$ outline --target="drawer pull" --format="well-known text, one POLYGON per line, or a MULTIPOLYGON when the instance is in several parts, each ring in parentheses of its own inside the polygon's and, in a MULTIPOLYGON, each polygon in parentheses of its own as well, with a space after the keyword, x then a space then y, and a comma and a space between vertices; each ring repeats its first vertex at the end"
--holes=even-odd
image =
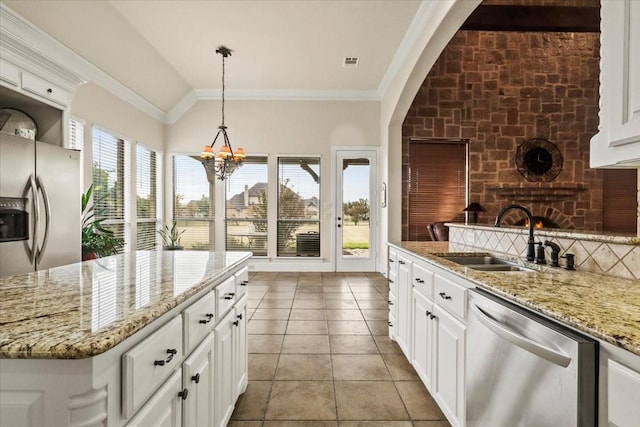
POLYGON ((180 393, 179 391, 178 396, 182 398, 182 400, 186 400, 188 396, 188 389, 184 388, 180 393))
POLYGON ((206 313, 208 314, 205 314, 206 319, 203 319, 198 322, 201 324, 206 324, 210 323, 214 316, 214 315, 210 313, 206 313))
POLYGON ((169 356, 164 360, 155 360, 154 362, 154 366, 163 366, 167 363, 171 362, 171 361, 176 353, 177 355, 177 350, 175 349, 167 349, 167 351, 166 351, 169 356))
POLYGON ((436 318, 438 317, 433 314, 429 314, 429 318, 432 320, 436 318))
POLYGON ((395 261, 393 259, 389 259, 389 262, 392 263, 395 261))
POLYGON ((390 306, 394 304, 393 303, 390 299, 388 302, 388 306, 389 304, 390 306))
POLYGON ((430 317, 432 313, 431 312, 427 310, 426 312, 426 316, 429 317, 430 317))
POLYGON ((415 278, 415 281, 419 283, 424 283, 424 280, 420 278, 415 278))
POLYGON ((224 299, 227 300, 232 300, 234 298, 235 294, 236 293, 228 293, 224 295, 224 299))
POLYGON ((451 300, 452 298, 452 297, 448 295, 444 292, 440 292, 439 294, 441 297, 442 298, 446 300, 451 300))
POLYGON ((240 315, 237 315, 237 318, 241 320, 243 319, 243 315, 242 314, 238 314, 240 315))
POLYGON ((200 375, 198 372, 197 374, 192 376, 191 379, 191 380, 197 384, 199 384, 200 380, 200 375))
POLYGON ((405 265, 405 262, 401 260, 397 261, 400 263, 398 264, 405 265))
POLYGON ((49 94, 50 94, 54 91, 50 88, 49 88, 45 91, 49 94))
POLYGON ((245 280, 241 282, 240 285, 243 286, 247 286, 249 282, 248 280, 245 280))
POLYGON ((390 282, 388 283, 393 283, 391 284, 395 283, 392 279, 387 280, 390 282))
POLYGON ((234 321, 233 324, 235 326, 239 326, 239 321, 234 321))
POLYGON ((388 326, 392 327, 394 325, 390 322, 388 322, 388 326))

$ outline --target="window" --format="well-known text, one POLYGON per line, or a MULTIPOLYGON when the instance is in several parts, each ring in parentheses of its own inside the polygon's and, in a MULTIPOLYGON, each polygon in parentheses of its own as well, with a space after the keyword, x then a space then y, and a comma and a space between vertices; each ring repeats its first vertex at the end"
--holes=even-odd
POLYGON ((104 131, 93 128, 93 161, 92 172, 94 188, 93 192, 94 208, 96 219, 105 218, 103 225, 114 232, 115 236, 125 239, 125 247, 128 242, 126 238, 125 205, 125 141, 114 136, 104 131))
POLYGON ((156 248, 157 244, 158 215, 157 214, 157 153, 137 144, 136 157, 136 199, 137 225, 136 230, 138 250, 152 250, 156 248))
POLYGON ((173 159, 174 198, 173 203, 173 219, 177 222, 177 226, 180 231, 185 231, 181 237, 181 245, 186 249, 214 250, 214 206, 214 185, 208 182, 205 170, 197 156, 175 155, 173 159))
POLYGON ((267 157, 247 157, 241 166, 225 181, 227 198, 226 203, 226 218, 225 222, 226 232, 226 251, 250 251, 257 256, 267 256, 267 194, 268 190, 267 185, 268 178, 267 173, 267 157))
POLYGON ((82 150, 84 143, 84 124, 80 121, 73 119, 69 119, 69 149, 82 150))
POLYGON ((278 162, 278 187, 277 256, 320 256, 320 223, 319 219, 320 199, 320 159, 316 157, 279 157, 278 162))

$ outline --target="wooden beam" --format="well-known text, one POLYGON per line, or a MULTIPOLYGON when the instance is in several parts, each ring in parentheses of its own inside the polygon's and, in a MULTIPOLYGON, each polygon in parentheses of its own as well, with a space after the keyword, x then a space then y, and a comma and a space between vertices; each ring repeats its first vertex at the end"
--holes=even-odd
POLYGON ((498 31, 557 32, 600 32, 600 7, 533 6, 490 5, 479 5, 460 29, 465 30, 498 31))

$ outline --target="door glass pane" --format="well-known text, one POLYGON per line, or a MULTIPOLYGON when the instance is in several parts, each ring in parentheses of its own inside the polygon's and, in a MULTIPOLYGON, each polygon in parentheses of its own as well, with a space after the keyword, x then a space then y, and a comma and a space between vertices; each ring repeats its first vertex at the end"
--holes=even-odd
POLYGON ((359 159, 344 159, 342 166, 342 208, 343 212, 342 225, 342 257, 369 257, 370 215, 370 203, 369 199, 370 187, 370 162, 366 157, 359 159))

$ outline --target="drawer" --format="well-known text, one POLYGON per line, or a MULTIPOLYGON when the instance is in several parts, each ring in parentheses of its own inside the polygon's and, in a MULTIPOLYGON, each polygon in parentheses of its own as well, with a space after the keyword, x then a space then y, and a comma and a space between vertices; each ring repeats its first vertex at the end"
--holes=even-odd
POLYGON ((235 274, 236 286, 236 296, 238 301, 243 296, 248 292, 249 279, 248 267, 244 267, 235 274))
POLYGON ((211 331, 216 322, 215 315, 215 292, 210 292, 189 307, 183 312, 183 328, 185 353, 188 353, 200 343, 204 337, 208 335, 211 331))
POLYGON ((215 288, 216 307, 216 311, 217 319, 222 319, 228 310, 235 304, 236 300, 236 284, 235 277, 230 277, 215 288))
POLYGON ((435 275, 434 280, 434 301, 449 312, 463 320, 466 318, 466 288, 440 275, 435 275))
POLYGON ((389 337, 394 341, 396 340, 396 333, 397 329, 396 322, 396 318, 397 317, 393 316, 390 312, 388 320, 389 337))
POLYGON ((24 90, 40 96, 51 101, 64 106, 68 105, 70 100, 70 93, 61 88, 28 73, 22 73, 22 86, 24 90))
POLYGON ((395 317, 397 318, 397 310, 398 312, 397 303, 397 295, 390 292, 389 295, 389 301, 388 299, 390 313, 395 317))
POLYGON ((0 80, 4 81, 14 86, 18 86, 20 83, 20 70, 16 67, 4 61, 0 61, 0 80))
POLYGON ((389 286, 390 292, 396 295, 397 295, 398 288, 397 279, 397 274, 393 272, 390 272, 388 282, 389 280, 389 286))
POLYGON ((130 418, 155 391, 180 365, 183 357, 182 346, 182 318, 177 316, 158 330, 123 355, 122 399, 123 417, 130 418))
POLYGON ((414 262, 412 270, 412 282, 414 286, 420 293, 429 298, 433 298, 433 291, 434 273, 428 270, 417 262, 414 262))
POLYGON ((393 273, 397 273, 398 264, 397 259, 398 254, 396 250, 394 249, 389 249, 388 268, 389 274, 393 273))

